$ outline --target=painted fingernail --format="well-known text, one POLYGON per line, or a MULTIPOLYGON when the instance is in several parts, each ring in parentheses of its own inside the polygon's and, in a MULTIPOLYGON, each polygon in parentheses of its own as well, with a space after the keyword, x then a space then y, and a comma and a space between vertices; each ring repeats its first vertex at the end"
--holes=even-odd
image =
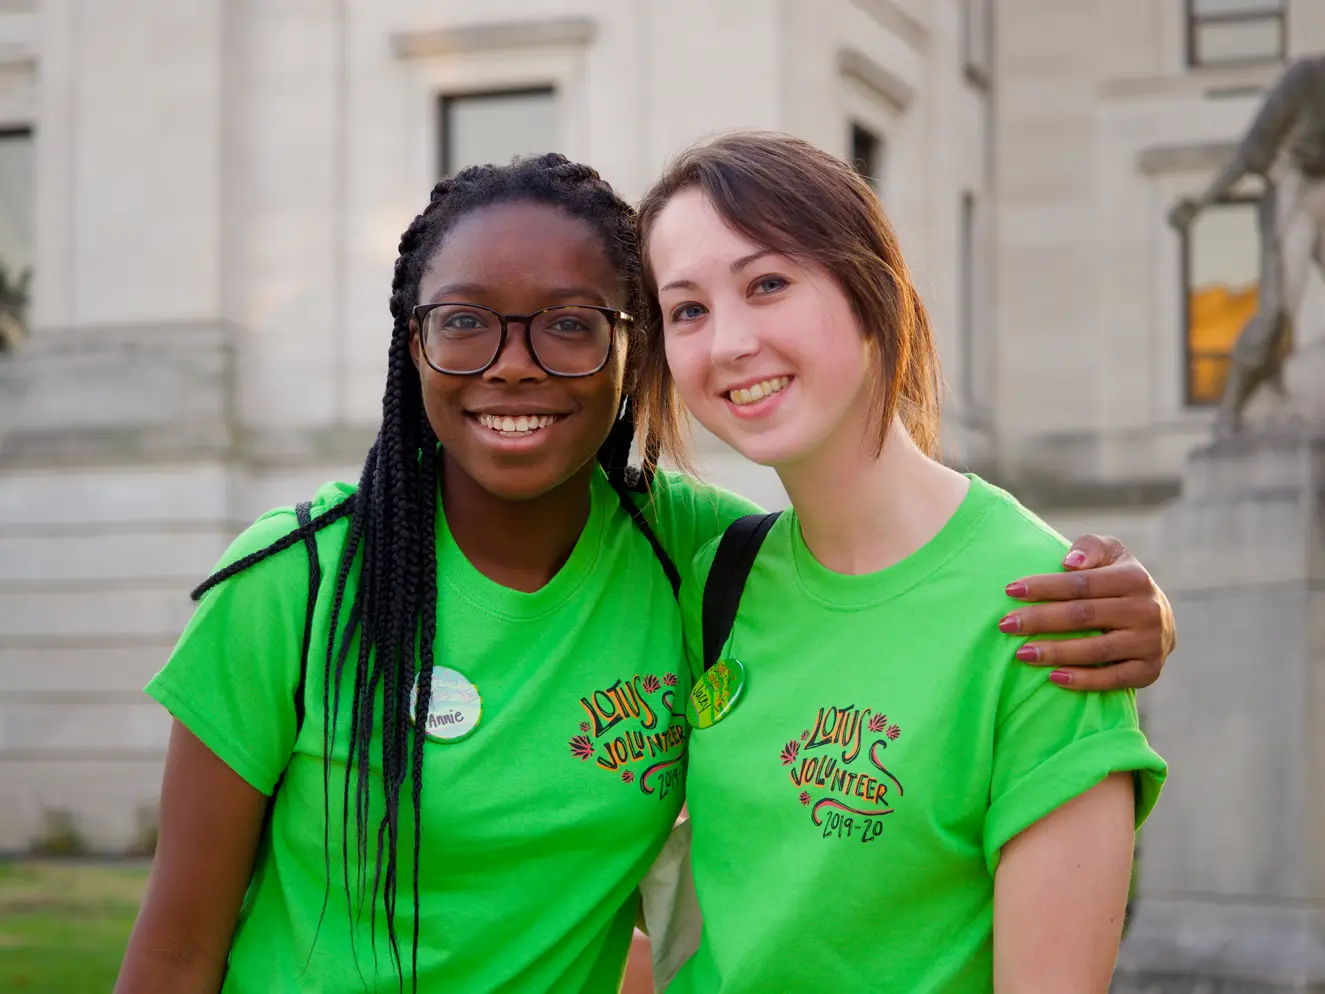
POLYGON ((1008 596, 1015 598, 1025 597, 1028 593, 1028 589, 1026 584, 1022 582, 1015 582, 1007 585, 1005 591, 1008 596))
POLYGON ((1062 670, 1054 670, 1049 675, 1049 679, 1056 684, 1062 686, 1069 686, 1072 682, 1072 673, 1062 670))
POLYGON ((1038 661, 1041 657, 1041 652, 1039 648, 1035 646, 1027 645, 1018 649, 1015 654, 1017 659, 1026 662, 1038 661))
POLYGON ((1016 633, 1020 631, 1021 623, 1019 616, 1015 614, 1006 615, 998 624, 999 630, 1005 633, 1016 633))
POLYGON ((1086 560, 1086 555, 1079 550, 1071 550, 1064 559, 1064 564, 1068 567, 1074 568, 1083 565, 1086 560))

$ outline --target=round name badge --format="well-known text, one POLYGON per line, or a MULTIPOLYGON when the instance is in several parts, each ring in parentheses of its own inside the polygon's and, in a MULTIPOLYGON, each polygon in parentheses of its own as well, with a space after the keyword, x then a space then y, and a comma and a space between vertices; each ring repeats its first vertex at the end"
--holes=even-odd
POLYGON ((745 687, 746 673, 743 664, 736 658, 725 658, 718 661, 696 681, 687 700, 686 715, 692 727, 698 729, 708 728, 725 718, 737 704, 745 687))
MULTIPOLYGON (((431 692, 427 717, 423 725, 425 733, 429 738, 442 742, 455 742, 466 738, 474 732, 481 718, 482 702, 478 690, 464 675, 450 668, 434 667, 431 677, 431 692)), ((419 680, 416 676, 410 699, 410 717, 412 722, 418 723, 417 711, 419 680)))

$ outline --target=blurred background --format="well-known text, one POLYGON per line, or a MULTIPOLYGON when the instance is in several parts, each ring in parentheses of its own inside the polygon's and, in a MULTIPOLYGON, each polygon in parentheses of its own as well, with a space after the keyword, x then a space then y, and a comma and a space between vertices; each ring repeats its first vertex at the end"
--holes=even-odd
MULTIPOLYGON (((1324 703, 1325 619, 1319 556, 1285 574, 1269 561, 1319 548, 1321 503, 1311 518, 1310 446, 1290 532, 1256 531, 1227 563, 1183 561, 1183 547, 1234 540, 1214 518, 1184 532, 1194 471, 1210 504, 1208 463, 1190 462, 1208 444, 1235 337, 1257 305, 1262 252, 1254 182, 1204 212, 1184 235, 1165 222, 1175 199, 1200 192, 1229 158, 1263 98, 1293 59, 1325 50, 1323 0, 123 0, 0 1, 0 851, 23 859, 0 864, 0 989, 108 990, 152 846, 168 715, 141 693, 191 614, 187 594, 241 528, 268 507, 303 500, 326 478, 354 480, 377 427, 390 326, 387 301, 398 239, 442 173, 549 149, 592 164, 627 197, 638 198, 672 153, 715 130, 750 126, 794 132, 848 159, 873 184, 894 221, 938 331, 948 385, 944 414, 948 457, 1010 489, 1069 536, 1088 529, 1121 536, 1174 596, 1185 643, 1147 707, 1166 756, 1227 757, 1229 736, 1266 737, 1231 760, 1239 781, 1286 793, 1211 802, 1224 788, 1211 776, 1148 845, 1197 853, 1154 897, 1180 925, 1216 905, 1273 906, 1297 953, 1321 968, 1321 781, 1325 754, 1302 702, 1324 703), (1291 584, 1296 614, 1265 616, 1271 639, 1233 648, 1219 620, 1261 632, 1244 609, 1190 591, 1218 570, 1291 584), (1274 701, 1232 723, 1190 684, 1285 661, 1274 701), (1295 826, 1287 843, 1255 821, 1231 829, 1227 805, 1295 826), (1219 845, 1256 853, 1241 877, 1219 845), (1269 865, 1286 847, 1298 863, 1269 865), (1211 850, 1190 835, 1207 825, 1211 850)), ((706 476, 773 507, 785 501, 775 477, 698 438, 706 476)), ((1252 911, 1217 926, 1235 935, 1262 927, 1252 911)), ((1245 461, 1219 479, 1245 479, 1245 461)))

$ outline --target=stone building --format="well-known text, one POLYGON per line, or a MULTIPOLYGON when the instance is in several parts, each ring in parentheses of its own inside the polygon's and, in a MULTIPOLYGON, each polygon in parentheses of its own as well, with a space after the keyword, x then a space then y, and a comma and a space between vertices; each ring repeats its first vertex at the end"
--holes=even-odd
MULTIPOLYGON (((168 720, 139 690, 164 659, 191 611, 187 592, 242 526, 267 507, 297 501, 327 477, 354 479, 376 424, 390 323, 386 305, 396 242, 440 172, 549 147, 594 164, 628 196, 638 196, 672 153, 699 136, 736 126, 790 130, 850 159, 874 182, 895 221, 939 331, 950 392, 945 411, 951 457, 1011 487, 1063 528, 1117 531, 1145 556, 1188 449, 1204 435, 1228 337, 1217 319, 1187 327, 1191 291, 1225 287, 1225 310, 1255 291, 1243 272, 1257 250, 1234 204, 1184 245, 1163 223, 1168 202, 1203 185, 1287 58, 1325 47, 1325 6, 1315 0, 608 0, 283 0, 119 0, 0 1, 0 258, 12 286, 30 264, 34 276, 19 331, 0 333, 0 850, 17 850, 61 832, 97 849, 124 848, 150 831, 168 720)), ((701 461, 711 477, 772 505, 784 499, 775 479, 700 439, 701 461)))

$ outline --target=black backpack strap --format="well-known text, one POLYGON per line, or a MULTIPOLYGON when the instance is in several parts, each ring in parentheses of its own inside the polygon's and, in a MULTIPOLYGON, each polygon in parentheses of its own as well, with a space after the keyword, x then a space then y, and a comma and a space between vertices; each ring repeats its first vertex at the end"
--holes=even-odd
MULTIPOLYGON (((294 699, 296 721, 295 736, 301 731, 305 715, 305 692, 308 662, 316 603, 321 581, 321 571, 315 532, 309 531, 304 537, 309 563, 309 588, 299 674, 294 699)), ((298 504, 295 509, 299 526, 305 527, 311 524, 311 502, 306 501, 298 504)))
MULTIPOLYGON (((322 576, 315 534, 311 529, 303 538, 309 561, 309 584, 303 640, 299 663, 299 675, 293 699, 295 718, 295 739, 300 734, 305 718, 305 691, 314 615, 322 576)), ((285 775, 284 769, 276 782, 269 798, 264 816, 263 833, 269 829, 277 792, 283 783, 285 775)), ((311 524, 311 502, 306 501, 296 505, 295 509, 298 525, 302 528, 311 524)))
POLYGON ((704 588, 702 606, 702 630, 704 671, 716 663, 732 629, 748 575, 766 535, 782 512, 744 516, 736 520, 727 528, 719 542, 704 588))
POLYGON ((612 480, 612 484, 624 509, 636 526, 650 543, 657 558, 672 587, 674 597, 679 597, 681 583, 679 573, 674 563, 662 546, 629 491, 628 484, 612 480))

